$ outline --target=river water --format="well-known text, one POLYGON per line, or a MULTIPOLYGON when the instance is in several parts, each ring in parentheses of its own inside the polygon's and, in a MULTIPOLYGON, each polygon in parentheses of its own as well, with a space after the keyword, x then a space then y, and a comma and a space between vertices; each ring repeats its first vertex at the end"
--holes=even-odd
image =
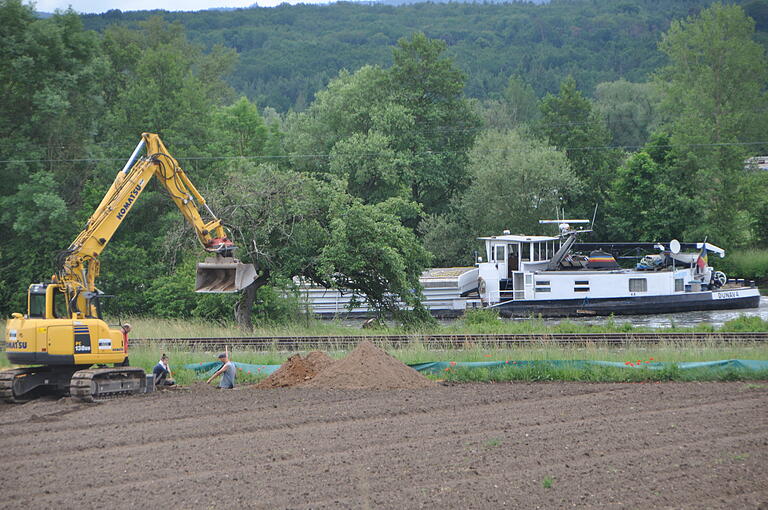
MULTIPOLYGON (((678 327, 689 327, 701 324, 709 324, 716 327, 722 326, 725 322, 737 318, 741 315, 760 317, 764 320, 768 320, 768 288, 761 288, 761 298, 759 307, 750 309, 730 310, 699 311, 667 314, 646 315, 613 316, 614 323, 630 323, 637 326, 657 328, 678 327)), ((604 317, 579 317, 577 318, 569 318, 568 321, 587 324, 602 324, 611 319, 604 317)), ((557 324, 567 319, 543 319, 546 324, 557 324)), ((526 320, 524 319, 508 319, 512 320, 526 320)))

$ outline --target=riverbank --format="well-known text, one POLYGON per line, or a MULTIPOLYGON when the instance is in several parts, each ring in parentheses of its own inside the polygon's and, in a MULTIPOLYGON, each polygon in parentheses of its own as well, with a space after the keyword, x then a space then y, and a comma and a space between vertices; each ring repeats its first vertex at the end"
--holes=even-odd
MULTIPOLYGON (((233 323, 216 323, 195 319, 124 318, 122 322, 129 322, 133 328, 131 338, 182 338, 205 337, 274 336, 321 336, 387 334, 406 334, 414 331, 391 324, 383 324, 364 329, 360 327, 361 322, 347 322, 340 320, 322 320, 303 318, 289 324, 258 325, 251 331, 243 330, 233 323)), ((561 320, 554 322, 538 318, 521 320, 503 320, 490 310, 471 310, 464 318, 430 325, 420 328, 417 332, 427 334, 515 334, 598 333, 653 332, 660 329, 649 326, 632 324, 645 316, 594 319, 590 322, 578 320, 561 320)), ((673 325, 662 330, 672 332, 705 332, 724 331, 763 332, 768 331, 768 321, 758 316, 750 316, 741 314, 717 327, 705 322, 689 327, 673 325)))

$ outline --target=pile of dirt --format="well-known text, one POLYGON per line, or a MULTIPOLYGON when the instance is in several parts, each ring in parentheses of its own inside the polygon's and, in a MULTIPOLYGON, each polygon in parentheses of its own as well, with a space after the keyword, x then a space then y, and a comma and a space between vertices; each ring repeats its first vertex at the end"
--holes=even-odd
POLYGON ((320 351, 312 351, 305 358, 298 354, 291 356, 280 368, 265 379, 256 385, 256 388, 268 388, 291 387, 309 381, 322 371, 334 364, 334 360, 324 353, 320 351))
POLYGON ((428 379, 368 341, 363 341, 344 359, 336 362, 313 378, 305 382, 301 386, 317 388, 338 389, 416 389, 436 386, 435 382, 428 379))

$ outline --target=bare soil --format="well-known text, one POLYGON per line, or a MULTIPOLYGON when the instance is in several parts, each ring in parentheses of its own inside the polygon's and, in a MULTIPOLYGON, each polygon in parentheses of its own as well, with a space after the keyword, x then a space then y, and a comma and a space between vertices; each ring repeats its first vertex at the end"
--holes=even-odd
POLYGON ((479 384, 392 391, 291 388, 272 391, 191 389, 156 393, 91 405, 46 400, 20 405, 0 405, 0 507, 20 509, 191 508, 543 508, 672 508, 757 509, 768 505, 768 382, 750 383, 585 384, 581 383, 479 384))

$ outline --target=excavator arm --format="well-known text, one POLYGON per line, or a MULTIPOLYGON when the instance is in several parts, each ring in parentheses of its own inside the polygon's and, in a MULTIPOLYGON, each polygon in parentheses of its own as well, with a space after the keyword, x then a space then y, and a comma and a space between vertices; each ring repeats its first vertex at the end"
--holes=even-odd
POLYGON ((93 315, 90 301, 97 293, 95 282, 99 272, 99 257, 153 177, 157 177, 183 215, 193 227, 203 248, 215 256, 198 265, 196 292, 234 292, 244 288, 254 281, 257 273, 252 265, 241 263, 232 257, 236 246, 228 237, 219 218, 217 218, 176 160, 171 156, 158 135, 151 133, 142 133, 142 139, 81 232, 59 259, 58 283, 67 296, 71 313, 78 315, 93 315), (205 221, 199 212, 202 206, 212 219, 205 221), (147 155, 139 157, 139 153, 145 148, 147 155))

